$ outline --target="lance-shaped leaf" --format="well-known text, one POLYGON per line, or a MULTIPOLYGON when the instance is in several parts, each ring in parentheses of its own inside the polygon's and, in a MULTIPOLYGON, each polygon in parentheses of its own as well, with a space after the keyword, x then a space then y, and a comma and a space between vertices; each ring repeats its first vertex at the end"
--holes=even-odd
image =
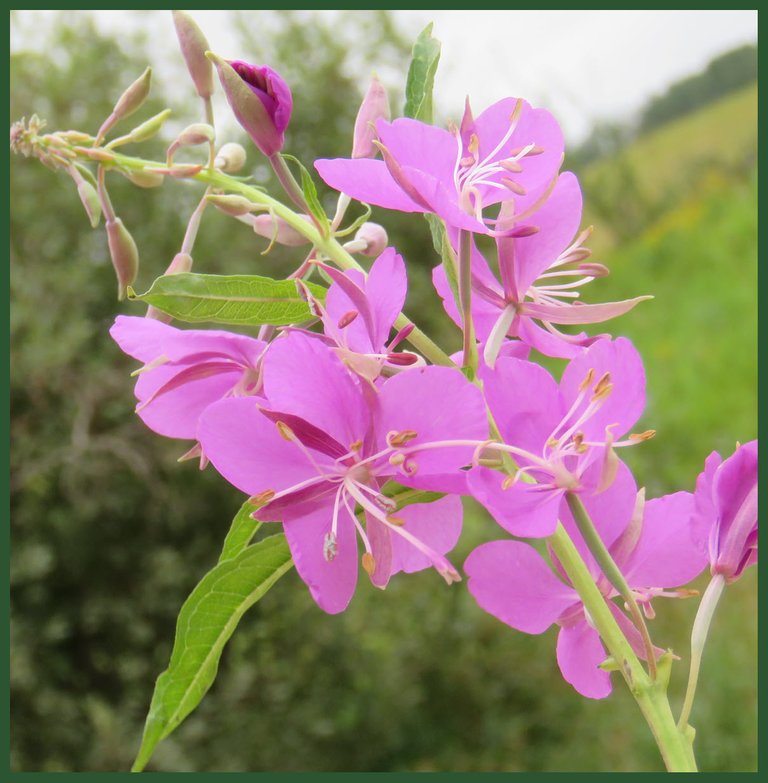
POLYGON ((318 225, 324 236, 328 236, 330 225, 328 218, 319 199, 316 187, 307 169, 296 157, 284 153, 282 157, 296 164, 300 170, 302 192, 307 205, 312 215, 317 219, 318 225))
MULTIPOLYGON (((147 303, 179 320, 189 322, 210 322, 234 325, 287 325, 310 319, 313 315, 294 280, 279 280, 253 275, 238 275, 226 276, 184 273, 158 277, 146 293, 138 295, 129 290, 129 298, 147 303)), ((325 296, 325 289, 315 284, 306 283, 313 295, 322 302, 325 296)))
POLYGON ((405 92, 406 96, 404 115, 427 123, 432 123, 432 97, 434 80, 440 56, 441 45, 439 40, 432 37, 432 22, 419 34, 412 51, 412 58, 408 73, 405 92))
POLYGON ((291 568, 292 560, 284 535, 279 533, 242 550, 237 556, 219 562, 200 582, 183 605, 178 617, 175 640, 168 668, 158 677, 145 725, 141 746, 132 770, 141 771, 149 761, 158 743, 172 732, 197 706, 214 681, 223 649, 244 613, 266 593, 277 580, 291 568))
POLYGON ((437 215, 429 214, 425 214, 424 216, 429 226, 434 249, 440 256, 445 273, 455 301, 458 308, 459 304, 457 261, 453 250, 448 239, 444 223, 437 215))
POLYGON ((261 506, 248 499, 242 506, 234 518, 224 541, 219 559, 219 563, 237 556, 246 548, 262 524, 253 518, 253 514, 261 506))

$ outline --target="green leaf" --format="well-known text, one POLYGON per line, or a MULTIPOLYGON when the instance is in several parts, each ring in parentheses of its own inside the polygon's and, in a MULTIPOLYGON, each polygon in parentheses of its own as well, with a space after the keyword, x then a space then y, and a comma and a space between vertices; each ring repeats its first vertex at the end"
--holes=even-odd
POLYGON ((202 579, 182 607, 177 622, 175 640, 168 668, 158 677, 146 721, 141 746, 131 771, 141 771, 149 761, 158 743, 170 734, 197 706, 215 679, 222 650, 244 613, 268 591, 277 580, 292 567, 291 556, 284 535, 280 534, 262 540, 240 552, 237 556, 219 563, 202 579))
MULTIPOLYGON (((130 299, 144 302, 182 321, 191 322, 210 322, 234 325, 285 325, 300 322, 313 317, 307 302, 303 299, 294 280, 274 280, 270 278, 252 275, 237 275, 227 276, 180 273, 157 278, 146 293, 139 295, 132 291, 128 293, 130 299)), ((314 296, 323 302, 326 290, 320 286, 307 283, 314 296)))
POLYGON ((312 215, 317 219, 321 227, 323 235, 327 237, 330 230, 330 222, 319 200, 316 187, 308 171, 298 158, 288 154, 282 154, 283 158, 291 161, 299 167, 300 171, 302 192, 312 215))
POLYGON ((413 118, 428 123, 432 123, 432 96, 435 76, 440 56, 441 45, 439 41, 431 36, 433 24, 431 23, 418 35, 412 51, 412 58, 408 73, 405 92, 406 98, 404 109, 404 116, 413 118))
POLYGON ((237 556, 247 547, 255 534, 261 526, 261 522, 253 519, 252 514, 260 507, 247 500, 242 506, 234 518, 225 539, 219 559, 219 563, 237 556))
POLYGON ((433 244, 435 250, 440 256, 455 301, 460 310, 459 299, 459 291, 457 271, 457 261, 453 250, 447 237, 447 233, 444 225, 440 218, 435 215, 429 214, 424 215, 429 226, 433 244))

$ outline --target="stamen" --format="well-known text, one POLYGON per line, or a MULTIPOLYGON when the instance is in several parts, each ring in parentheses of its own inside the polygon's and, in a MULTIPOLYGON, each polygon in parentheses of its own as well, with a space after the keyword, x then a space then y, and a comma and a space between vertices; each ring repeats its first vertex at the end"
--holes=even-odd
POLYGON ((401 527, 406 524, 406 520, 400 517, 395 516, 391 514, 387 514, 387 519, 390 523, 398 527, 401 527))
POLYGON ((527 192, 524 188, 515 181, 507 177, 502 177, 501 182, 506 188, 517 195, 521 196, 525 196, 527 192))
POLYGON ((267 489, 248 498, 247 502, 251 505, 258 506, 264 505, 274 498, 277 493, 272 489, 267 489))
POLYGON ((523 167, 516 161, 512 159, 499 161, 499 165, 506 170, 512 173, 520 173, 523 171, 523 167))
POLYGON ((145 364, 140 368, 130 373, 130 377, 135 377, 141 374, 152 370, 170 361, 169 357, 162 355, 157 357, 153 360, 145 364))
POLYGON ((331 562, 336 557, 337 551, 337 542, 336 538, 332 532, 330 532, 325 535, 323 543, 323 557, 327 562, 331 562))
POLYGON ((640 433, 633 433, 628 436, 630 440, 639 442, 648 440, 652 438, 656 435, 656 430, 651 429, 640 433))
POLYGON ((590 368, 587 373, 584 379, 578 388, 579 392, 582 392, 589 388, 592 383, 594 376, 594 368, 590 368))
POLYGON ((375 559, 371 553, 365 552, 362 556, 361 560, 363 568, 367 572, 369 576, 372 576, 375 571, 376 567, 375 559))
POLYGON ((593 400, 599 399, 606 396, 606 388, 610 387, 612 390, 612 385, 610 382, 610 372, 605 372, 595 385, 593 391, 593 400))
POLYGON ((402 431, 391 431, 387 433, 386 441, 389 446, 395 448, 404 446, 409 442, 418 437, 418 433, 412 430, 404 430, 402 431))
POLYGON ((277 429, 281 437, 288 442, 294 443, 298 440, 295 434, 291 428, 286 424, 282 421, 277 421, 276 424, 277 429))
POLYGON ((349 325, 356 319, 359 314, 357 310, 351 310, 342 315, 337 324, 338 329, 343 329, 349 325))

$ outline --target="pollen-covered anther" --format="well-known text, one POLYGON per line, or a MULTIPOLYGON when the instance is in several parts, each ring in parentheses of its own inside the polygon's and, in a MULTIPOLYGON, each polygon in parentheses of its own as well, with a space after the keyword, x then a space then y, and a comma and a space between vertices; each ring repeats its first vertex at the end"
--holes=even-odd
POLYGON ((575 433, 572 439, 576 453, 582 454, 588 451, 588 446, 584 442, 584 432, 580 431, 575 433))
POLYGON ((387 521, 394 525, 398 527, 402 527, 406 524, 406 520, 400 517, 390 514, 387 517, 387 521))
POLYGON ((506 476, 502 482, 502 490, 507 490, 517 482, 517 474, 512 474, 507 476, 506 476))
POLYGON ((337 540, 335 535, 333 532, 329 532, 324 536, 323 545, 323 557, 327 562, 331 562, 336 556, 338 550, 337 545, 337 540))
POLYGON ((512 173, 520 173, 524 170, 522 166, 518 161, 511 159, 509 160, 503 160, 499 162, 499 165, 506 170, 512 173))
POLYGON ((337 324, 338 329, 343 329, 349 325, 356 319, 359 314, 357 310, 350 310, 342 315, 337 324))
POLYGON ((359 452, 362 448, 363 444, 363 440, 357 440, 350 444, 350 451, 355 452, 359 452))
POLYGON ((594 368, 590 368, 587 373, 584 379, 578 388, 579 392, 585 391, 591 384, 594 377, 594 368))
POLYGON ((261 506, 267 503, 276 495, 276 491, 272 489, 267 489, 248 498, 248 504, 256 506, 261 506))
POLYGON ((379 494, 374 497, 374 502, 378 507, 387 512, 395 511, 397 507, 397 503, 393 499, 382 494, 379 494))
POLYGON ((365 552, 362 556, 362 565, 365 570, 371 577, 375 571, 376 567, 375 559, 371 553, 365 552))
POLYGON ((594 386, 592 400, 595 401, 603 399, 607 397, 611 393, 613 386, 610 380, 610 373, 606 372, 598 381, 594 386))
POLYGON ((285 440, 289 442, 296 442, 296 436, 294 432, 285 422, 281 421, 277 421, 276 424, 277 429, 281 437, 285 440))
POLYGON ((389 457, 389 464, 396 466, 402 465, 405 461, 406 458, 404 454, 400 453, 395 453, 389 457))
POLYGON ((418 437, 418 433, 412 430, 403 430, 401 431, 390 431, 387 435, 387 444, 391 447, 401 447, 418 437))
POLYGON ((521 196, 525 196, 527 192, 520 184, 508 177, 502 177, 500 181, 506 188, 517 195, 521 196))
POLYGON ((476 156, 479 150, 479 139, 476 133, 472 133, 470 139, 468 146, 469 152, 474 156, 476 156))
POLYGON ((640 442, 652 439, 656 434, 656 430, 651 429, 638 433, 632 433, 628 436, 630 440, 640 442))
POLYGON ((560 442, 557 438, 550 438, 546 443, 546 447, 552 449, 554 449, 558 447, 560 442))

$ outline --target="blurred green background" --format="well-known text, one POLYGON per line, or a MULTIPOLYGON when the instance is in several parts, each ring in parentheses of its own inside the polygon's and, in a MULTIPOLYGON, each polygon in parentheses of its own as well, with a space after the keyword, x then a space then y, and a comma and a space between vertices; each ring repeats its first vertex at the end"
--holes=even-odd
MULTIPOLYGON (((137 747, 154 680, 168 662, 177 610, 194 585, 212 564, 241 496, 212 471, 175 462, 186 446, 156 437, 133 415, 132 364, 108 338, 107 330, 116 313, 141 313, 140 307, 117 303, 103 230, 90 231, 70 180, 18 157, 11 162, 12 494, 11 763, 16 771, 126 770, 137 747)), ((332 618, 318 610, 294 572, 282 580, 245 618, 224 654, 218 680, 197 711, 158 750, 150 768, 158 770, 441 770, 660 770, 661 763, 647 727, 620 682, 610 700, 585 701, 560 678, 554 658, 555 629, 537 637, 515 633, 478 609, 462 584, 448 588, 431 572, 395 579, 384 595, 363 581, 348 612, 332 618)), ((595 223, 594 258, 609 265, 613 275, 592 285, 587 300, 600 301, 651 293, 657 297, 608 327, 635 340, 647 364, 649 405, 641 425, 658 429, 658 438, 624 455, 652 496, 693 486, 707 454, 756 437, 756 86, 754 68, 743 54, 731 59, 727 89, 703 91, 700 82, 653 105, 636 125, 601 127, 565 160, 580 175, 587 202, 585 223, 595 223)), ((121 91, 150 61, 140 36, 112 39, 79 14, 57 16, 45 51, 16 51, 11 61, 11 119, 37 112, 54 129, 96 129, 121 91)), ((348 76, 346 44, 323 24, 307 25, 297 12, 241 17, 243 57, 272 63, 292 84, 296 108, 287 146, 303 160, 349 154, 352 123, 365 82, 348 76)), ((700 767, 705 770, 756 770, 756 577, 754 568, 725 594, 704 660, 699 699, 693 713, 700 767)), ((137 289, 145 289, 174 256, 200 189, 179 181, 148 192, 115 180, 112 199, 143 253, 137 289)), ((460 340, 431 291, 428 271, 436 263, 425 222, 421 218, 377 213, 411 269, 408 309, 432 335, 454 349, 460 340)), ((263 244, 245 227, 209 209, 194 253, 198 271, 279 274, 293 262, 282 250, 262 258, 263 244)), ((403 70, 409 48, 384 12, 355 12, 356 56, 366 68, 403 70)), ((696 601, 657 601, 654 640, 685 657, 696 601)), ((189 84, 158 84, 139 118, 170 104, 180 125, 200 118, 189 84)), ((453 558, 459 564, 476 543, 500 536, 485 513, 467 501, 466 532, 453 558)), ((673 702, 679 706, 687 670, 684 660, 673 671, 673 702)), ((164 146, 157 140, 136 153, 161 156, 164 146)), ((258 177, 266 176, 254 151, 248 164, 258 177)))

